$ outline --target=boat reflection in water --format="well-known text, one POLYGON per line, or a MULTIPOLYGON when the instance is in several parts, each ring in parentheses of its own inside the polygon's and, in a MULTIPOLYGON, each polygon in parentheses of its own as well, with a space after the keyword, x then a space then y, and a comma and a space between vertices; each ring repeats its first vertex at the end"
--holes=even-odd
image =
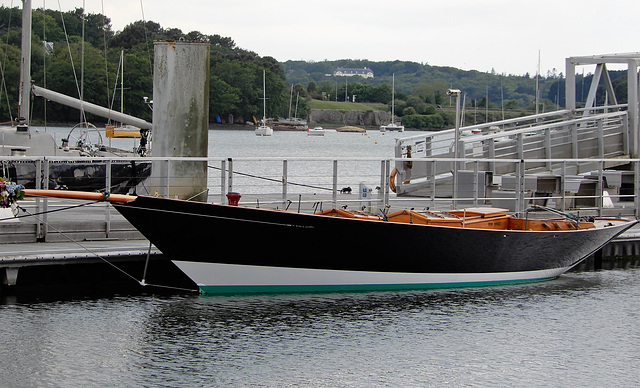
MULTIPOLYGON (((637 222, 616 218, 586 220, 517 218, 508 214, 506 209, 476 208, 446 212, 420 212, 404 210, 387 214, 376 215, 340 209, 330 209, 314 214, 214 204, 144 196, 120 196, 107 197, 117 210, 197 284, 203 293, 223 293, 320 292, 386 290, 462 287, 531 282, 552 279, 569 270, 637 222)), ((27 190, 28 195, 66 195, 55 191, 27 190)))

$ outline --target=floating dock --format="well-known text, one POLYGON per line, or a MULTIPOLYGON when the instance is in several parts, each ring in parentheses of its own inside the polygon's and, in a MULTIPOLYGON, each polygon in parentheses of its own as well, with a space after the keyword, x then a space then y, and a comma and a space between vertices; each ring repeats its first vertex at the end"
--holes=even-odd
MULTIPOLYGON (((197 292, 197 286, 171 262, 163 257, 162 253, 116 213, 110 214, 109 229, 104 220, 105 206, 85 207, 62 211, 52 202, 48 216, 46 239, 39 238, 43 232, 41 223, 43 216, 31 216, 20 213, 20 218, 12 219, 0 216, 0 296, 13 295, 28 295, 38 298, 61 293, 76 296, 102 294, 111 295, 115 294, 181 292, 197 292)), ((34 211, 29 206, 25 206, 28 212, 34 211)))

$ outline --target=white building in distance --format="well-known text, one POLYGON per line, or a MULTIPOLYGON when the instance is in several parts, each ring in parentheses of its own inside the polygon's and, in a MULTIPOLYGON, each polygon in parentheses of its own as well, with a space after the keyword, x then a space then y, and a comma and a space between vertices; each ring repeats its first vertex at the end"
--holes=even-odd
POLYGON ((372 70, 366 67, 362 68, 348 68, 338 67, 333 74, 335 76, 354 76, 358 75, 364 78, 373 78, 374 74, 372 70))

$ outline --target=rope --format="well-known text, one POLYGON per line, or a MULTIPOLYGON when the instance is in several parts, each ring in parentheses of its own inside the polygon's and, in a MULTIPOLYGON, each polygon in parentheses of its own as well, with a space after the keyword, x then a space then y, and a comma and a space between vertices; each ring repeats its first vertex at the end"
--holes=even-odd
MULTIPOLYGON (((128 278, 134 281, 143 287, 147 286, 191 292, 200 292, 195 290, 187 288, 156 284, 150 283, 146 283, 145 279, 151 248, 151 242, 148 251, 147 262, 145 266, 144 274, 142 280, 139 280, 102 256, 96 252, 93 251, 72 238, 67 234, 61 231, 50 224, 44 222, 38 215, 43 213, 32 213, 19 206, 17 207, 30 216, 36 217, 36 219, 66 238, 71 242, 75 244, 113 268, 128 278)), ((71 208, 78 206, 68 207, 71 208)))

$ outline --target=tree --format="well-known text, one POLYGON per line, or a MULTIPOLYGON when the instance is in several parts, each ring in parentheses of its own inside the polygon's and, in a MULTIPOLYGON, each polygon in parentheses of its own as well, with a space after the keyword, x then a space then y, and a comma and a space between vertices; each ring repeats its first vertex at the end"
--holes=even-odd
POLYGON ((312 81, 308 83, 307 87, 307 91, 311 93, 316 92, 317 87, 315 82, 312 81))

